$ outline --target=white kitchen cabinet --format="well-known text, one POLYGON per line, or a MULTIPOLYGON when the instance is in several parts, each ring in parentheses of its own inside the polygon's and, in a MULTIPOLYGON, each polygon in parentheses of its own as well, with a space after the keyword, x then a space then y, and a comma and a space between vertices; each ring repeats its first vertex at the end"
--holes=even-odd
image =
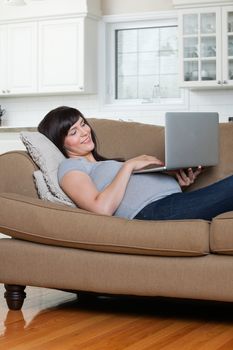
POLYGON ((7 27, 1 25, 0 28, 0 95, 4 92, 2 91, 6 91, 7 85, 7 57, 6 53, 7 49, 7 27))
POLYGON ((16 94, 34 93, 37 89, 37 82, 36 78, 37 70, 37 57, 36 34, 36 23, 30 22, 23 23, 0 25, 0 95, 7 96, 7 95, 16 94))
POLYGON ((179 20, 180 36, 180 79, 182 87, 199 88, 212 88, 233 87, 233 6, 224 6, 222 7, 215 7, 199 8, 180 10, 179 20))
POLYGON ((97 93, 97 50, 98 20, 84 16, 72 17, 74 18, 39 19, 32 22, 14 23, 4 24, 0 25, 0 96, 43 94, 48 93, 97 93))
POLYGON ((38 88, 39 92, 73 92, 96 93, 97 77, 96 79, 97 71, 96 63, 97 61, 97 22, 88 18, 80 18, 70 19, 62 19, 39 21, 39 28, 39 84, 38 88))
POLYGON ((223 80, 226 80, 227 84, 233 86, 233 6, 228 6, 230 7, 223 7, 222 10, 223 27, 222 50, 224 56, 223 57, 223 70, 222 74, 223 76, 223 80))

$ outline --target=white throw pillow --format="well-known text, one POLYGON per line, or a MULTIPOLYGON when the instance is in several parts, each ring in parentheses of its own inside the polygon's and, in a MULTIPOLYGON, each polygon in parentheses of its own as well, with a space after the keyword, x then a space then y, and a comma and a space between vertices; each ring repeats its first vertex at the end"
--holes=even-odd
POLYGON ((50 191, 45 181, 43 174, 40 170, 38 170, 33 173, 39 197, 43 200, 46 200, 54 203, 63 204, 73 207, 75 207, 75 206, 71 201, 67 201, 65 198, 63 199, 62 200, 54 196, 50 191))
MULTIPOLYGON (((29 154, 37 165, 41 171, 46 184, 48 189, 54 197, 58 198, 61 201, 65 202, 65 204, 69 203, 70 205, 75 206, 75 205, 68 196, 64 193, 60 187, 58 182, 57 173, 59 165, 65 158, 65 157, 60 151, 46 136, 41 133, 37 132, 21 132, 20 137, 26 148, 29 154)), ((37 183, 38 193, 45 193, 44 183, 38 180, 37 183)), ((52 197, 47 194, 47 199, 52 197)))

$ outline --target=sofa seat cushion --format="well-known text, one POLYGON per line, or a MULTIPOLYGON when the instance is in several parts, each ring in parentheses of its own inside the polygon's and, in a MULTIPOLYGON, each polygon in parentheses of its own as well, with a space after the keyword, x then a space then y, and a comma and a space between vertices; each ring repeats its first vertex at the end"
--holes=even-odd
POLYGON ((114 217, 94 214, 77 208, 72 208, 57 204, 46 202, 39 199, 33 199, 23 196, 15 194, 6 194, 2 193, 0 196, 0 232, 4 233, 16 238, 39 243, 60 246, 99 251, 120 253, 135 254, 169 256, 201 256, 209 253, 209 222, 202 220, 153 221, 130 220, 114 217))
POLYGON ((233 211, 216 216, 213 220, 211 224, 210 235, 210 248, 212 252, 222 254, 233 255, 233 211))

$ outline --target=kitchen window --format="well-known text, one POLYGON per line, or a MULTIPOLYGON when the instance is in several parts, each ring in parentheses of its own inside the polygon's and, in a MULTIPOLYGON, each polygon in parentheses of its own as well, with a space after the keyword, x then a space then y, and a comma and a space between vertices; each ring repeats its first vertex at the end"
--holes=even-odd
POLYGON ((179 86, 178 40, 178 27, 176 18, 167 18, 160 15, 157 20, 132 21, 107 24, 106 54, 106 66, 107 66, 105 83, 106 96, 105 100, 106 104, 110 104, 122 106, 130 105, 143 106, 147 105, 171 107, 184 104, 185 96, 184 92, 179 86))

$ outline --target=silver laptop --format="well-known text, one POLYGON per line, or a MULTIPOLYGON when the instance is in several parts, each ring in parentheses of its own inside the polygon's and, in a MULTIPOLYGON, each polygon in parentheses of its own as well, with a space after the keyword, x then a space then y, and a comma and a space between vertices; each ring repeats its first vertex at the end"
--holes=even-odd
MULTIPOLYGON (((219 120, 218 113, 186 112, 168 112, 165 116, 165 165, 163 166, 151 165, 133 173, 142 173, 164 171, 168 170, 183 169, 191 167, 204 166, 212 166, 217 165, 219 156, 219 120)), ((155 157, 156 155, 156 149, 155 151, 155 157)))

